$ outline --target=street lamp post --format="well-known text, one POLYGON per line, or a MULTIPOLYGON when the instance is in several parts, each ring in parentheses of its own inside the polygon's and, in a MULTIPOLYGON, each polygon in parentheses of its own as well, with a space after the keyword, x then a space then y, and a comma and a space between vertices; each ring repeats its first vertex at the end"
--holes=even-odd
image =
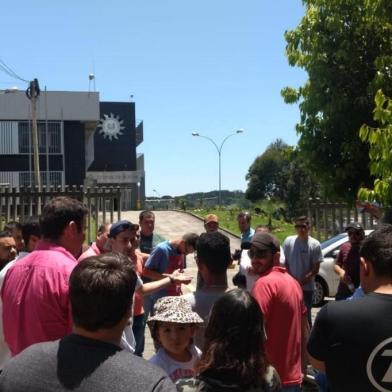
POLYGON ((137 183, 137 194, 136 209, 139 210, 141 209, 141 205, 140 190, 141 183, 139 180, 137 183))
POLYGON ((208 140, 213 144, 216 149, 218 153, 219 167, 219 183, 218 198, 218 202, 219 208, 221 205, 221 154, 223 146, 227 139, 237 134, 243 133, 245 131, 242 129, 237 129, 235 132, 230 134, 224 138, 220 145, 220 146, 211 138, 207 136, 201 135, 198 131, 194 131, 192 132, 192 136, 204 138, 208 140))
POLYGON ((158 198, 161 198, 161 195, 156 191, 158 190, 153 189, 152 191, 156 194, 158 198))

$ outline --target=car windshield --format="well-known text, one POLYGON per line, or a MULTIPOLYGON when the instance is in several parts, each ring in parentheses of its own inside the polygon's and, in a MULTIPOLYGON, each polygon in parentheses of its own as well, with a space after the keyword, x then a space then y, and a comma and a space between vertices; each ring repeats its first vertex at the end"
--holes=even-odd
POLYGON ((336 242, 343 238, 347 236, 347 234, 345 233, 341 233, 321 243, 321 248, 324 249, 335 242, 336 242))

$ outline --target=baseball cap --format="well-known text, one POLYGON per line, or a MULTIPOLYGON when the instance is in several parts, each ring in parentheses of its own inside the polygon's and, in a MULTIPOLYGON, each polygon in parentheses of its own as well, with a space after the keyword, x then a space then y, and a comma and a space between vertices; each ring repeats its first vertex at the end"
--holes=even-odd
POLYGON ((276 252, 280 250, 280 245, 278 240, 272 235, 268 233, 255 233, 252 239, 251 244, 251 245, 257 249, 262 250, 270 250, 274 252, 276 252))
POLYGON ((351 229, 359 231, 363 231, 364 230, 361 224, 357 222, 351 222, 346 226, 345 231, 349 231, 347 230, 351 229))
POLYGON ((123 231, 131 229, 132 230, 137 230, 139 229, 139 225, 131 223, 130 221, 126 220, 121 220, 117 222, 116 222, 111 225, 110 231, 108 236, 109 238, 113 238, 123 231))
POLYGON ((218 216, 214 214, 209 214, 205 217, 204 221, 206 224, 210 222, 214 222, 218 223, 218 216))

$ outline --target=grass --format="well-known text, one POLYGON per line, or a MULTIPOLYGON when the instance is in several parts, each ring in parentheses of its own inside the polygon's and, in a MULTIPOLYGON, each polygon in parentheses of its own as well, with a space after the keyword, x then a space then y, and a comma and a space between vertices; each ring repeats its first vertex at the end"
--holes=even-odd
POLYGON ((88 238, 88 231, 87 229, 85 233, 86 237, 85 240, 85 244, 89 244, 90 242, 94 242, 96 238, 96 221, 95 217, 91 216, 90 216, 86 219, 90 219, 91 229, 91 236, 92 237, 88 238))
MULTIPOLYGON (((219 220, 219 224, 221 228, 226 229, 238 235, 240 234, 236 217, 240 210, 208 209, 195 209, 190 211, 199 217, 204 218, 208 214, 214 214, 218 216, 219 220)), ((272 222, 273 229, 272 230, 272 234, 276 236, 282 244, 282 242, 287 236, 296 234, 295 230, 292 223, 288 223, 282 220, 273 219, 272 222)), ((264 216, 253 214, 252 217, 252 222, 251 226, 254 228, 259 225, 264 225, 268 223, 268 218, 264 216)))

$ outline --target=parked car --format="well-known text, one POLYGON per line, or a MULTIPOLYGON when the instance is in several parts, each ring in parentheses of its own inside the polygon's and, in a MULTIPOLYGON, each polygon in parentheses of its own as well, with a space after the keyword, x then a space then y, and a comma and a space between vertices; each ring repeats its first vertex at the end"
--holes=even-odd
MULTIPOLYGON (((321 306, 324 302, 325 297, 335 297, 339 283, 339 276, 334 271, 335 261, 338 255, 340 247, 345 243, 348 242, 348 238, 347 233, 341 233, 321 243, 321 246, 324 260, 320 265, 320 269, 315 278, 315 289, 313 303, 314 306, 321 306)), ((365 230, 365 236, 369 235, 373 230, 365 230)))

